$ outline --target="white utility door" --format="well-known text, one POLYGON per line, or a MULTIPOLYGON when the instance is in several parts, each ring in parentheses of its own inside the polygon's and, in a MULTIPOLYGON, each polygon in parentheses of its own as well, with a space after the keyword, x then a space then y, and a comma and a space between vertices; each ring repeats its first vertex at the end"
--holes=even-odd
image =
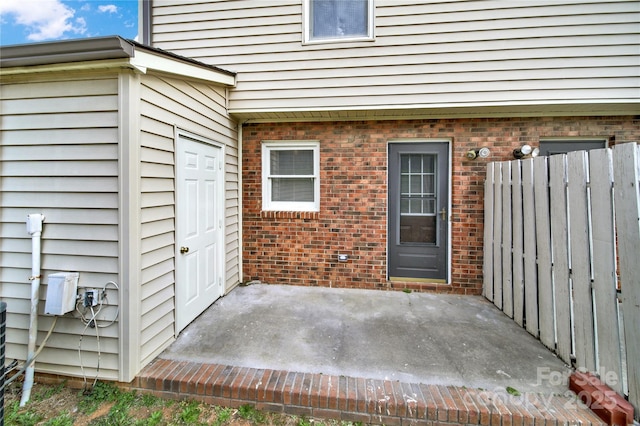
POLYGON ((224 240, 223 224, 224 220, 224 187, 223 183, 224 163, 222 148, 195 139, 184 135, 179 135, 177 143, 177 159, 176 258, 176 334, 182 330, 224 293, 224 270, 223 266, 224 240))

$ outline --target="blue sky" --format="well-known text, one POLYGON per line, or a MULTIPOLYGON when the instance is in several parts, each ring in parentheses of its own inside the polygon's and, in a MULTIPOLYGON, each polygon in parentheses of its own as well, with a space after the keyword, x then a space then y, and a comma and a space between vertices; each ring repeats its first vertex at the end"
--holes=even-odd
POLYGON ((0 0, 0 44, 5 45, 31 43, 46 41, 114 35, 119 35, 125 38, 135 39, 138 32, 138 0, 0 0))

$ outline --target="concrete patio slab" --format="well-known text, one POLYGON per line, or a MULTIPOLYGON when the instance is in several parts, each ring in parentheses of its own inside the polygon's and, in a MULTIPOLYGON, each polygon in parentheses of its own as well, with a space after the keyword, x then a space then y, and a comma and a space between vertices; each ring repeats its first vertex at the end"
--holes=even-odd
POLYGON ((569 368, 538 341, 482 297, 439 294, 393 292, 255 284, 238 288, 219 300, 182 332, 176 342, 160 355, 160 359, 217 364, 258 369, 268 369, 428 384, 458 386, 503 392, 508 387, 524 392, 559 394, 566 393, 569 368))
POLYGON ((249 404, 259 409, 317 418, 372 424, 423 426, 467 425, 498 426, 572 425, 593 426, 604 424, 567 389, 569 369, 539 342, 481 297, 268 285, 252 285, 238 288, 219 300, 182 332, 177 341, 147 366, 127 387, 169 398, 192 398, 211 404, 233 407, 249 404))

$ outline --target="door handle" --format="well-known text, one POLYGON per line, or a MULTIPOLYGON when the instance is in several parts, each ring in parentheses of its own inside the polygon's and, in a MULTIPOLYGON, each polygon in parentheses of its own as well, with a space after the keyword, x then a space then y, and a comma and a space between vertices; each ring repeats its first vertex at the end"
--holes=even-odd
POLYGON ((188 253, 189 251, 189 247, 185 247, 184 246, 180 247, 180 252, 181 254, 188 253))
POLYGON ((439 212, 443 221, 446 221, 446 209, 443 207, 440 212, 439 212))

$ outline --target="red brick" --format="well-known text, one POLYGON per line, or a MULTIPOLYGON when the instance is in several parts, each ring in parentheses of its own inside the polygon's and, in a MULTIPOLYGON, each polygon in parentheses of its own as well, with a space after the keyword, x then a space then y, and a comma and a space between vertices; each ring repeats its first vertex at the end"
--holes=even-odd
POLYGON ((273 402, 276 403, 282 404, 284 401, 283 391, 284 383, 286 379, 288 373, 285 371, 279 371, 277 376, 277 380, 274 385, 273 392, 273 402))
POLYGON ((356 405, 356 410, 353 411, 362 412, 367 412, 367 383, 366 379, 362 378, 356 378, 356 392, 357 396, 356 405))
POLYGON ((231 398, 232 394, 232 385, 238 377, 242 370, 242 367, 232 367, 229 371, 228 375, 224 379, 221 383, 220 390, 220 396, 227 398, 231 398))
POLYGON ((512 150, 526 142, 536 146, 541 137, 591 136, 615 138, 616 143, 635 141, 640 130, 637 121, 631 116, 617 117, 548 117, 431 119, 346 122, 258 123, 245 124, 243 135, 243 197, 244 277, 270 283, 361 288, 448 292, 460 294, 479 294, 482 288, 483 228, 483 193, 484 167, 488 161, 512 160, 512 150), (435 139, 451 138, 451 203, 453 218, 451 224, 451 261, 453 282, 449 284, 425 283, 388 283, 386 274, 387 144, 393 138, 435 139), (261 141, 266 140, 301 140, 319 140, 321 164, 320 212, 261 212, 261 141), (464 156, 467 150, 486 145, 491 149, 491 158, 484 160, 467 161, 464 156), (348 253, 351 259, 349 263, 338 265, 335 258, 338 251, 348 253), (290 244, 292 232, 297 244, 290 244), (289 267, 283 272, 282 261, 289 267))
POLYGON ((486 391, 479 391, 475 389, 467 389, 466 394, 470 400, 472 400, 478 409, 479 415, 479 424, 485 426, 490 424, 491 420, 490 413, 491 413, 490 408, 487 404, 485 394, 486 396, 486 391))
POLYGON ((259 384, 257 396, 257 401, 268 402, 272 401, 268 399, 269 387, 269 383, 274 372, 273 370, 265 370, 263 375, 259 384))
POLYGON ((304 373, 296 373, 292 387, 291 392, 291 405, 302 405, 300 401, 301 399, 301 391, 303 384, 304 373))
POLYGON ((314 408, 313 411, 313 416, 316 417, 324 419, 333 419, 340 420, 341 418, 341 412, 338 410, 333 410, 325 408, 314 408))
POLYGON ((296 373, 292 372, 288 372, 283 383, 282 392, 283 403, 287 405, 291 404, 292 398, 292 391, 294 384, 296 373))
POLYGON ((194 380, 194 378, 200 370, 201 364, 195 362, 190 364, 188 371, 185 371, 182 378, 179 391, 182 393, 190 393, 189 391, 190 387, 194 380))
POLYGON ((172 387, 174 377, 175 377, 186 363, 184 362, 176 362, 174 361, 169 368, 164 370, 164 376, 160 390, 165 391, 172 392, 176 392, 172 387))
MULTIPOLYGON (((278 370, 265 370, 205 364, 197 367, 183 363, 171 362, 148 366, 140 375, 152 380, 137 380, 127 384, 118 384, 124 389, 134 389, 138 386, 147 385, 141 392, 177 399, 188 397, 212 404, 234 407, 249 403, 262 409, 308 416, 328 417, 373 424, 446 426, 454 424, 516 426, 555 426, 561 424, 600 425, 599 419, 589 410, 571 403, 575 400, 566 397, 526 394, 517 400, 506 398, 499 393, 462 388, 391 381, 287 372, 278 370), (156 380, 169 380, 170 376, 172 382, 189 382, 188 393, 154 390, 156 380), (275 400, 297 400, 305 403, 294 404, 271 401, 270 396, 275 400), (336 407, 314 407, 321 399, 336 407), (261 395, 267 399, 254 400, 261 395)), ((64 380, 60 377, 46 376, 47 380, 64 380)))
POLYGON ((265 373, 265 369, 257 369, 252 379, 248 382, 247 391, 247 398, 253 401, 257 400, 258 396, 258 391, 262 384, 262 380, 265 373))
POLYGON ((310 404, 311 400, 311 392, 313 384, 314 375, 305 373, 303 376, 301 385, 300 390, 300 405, 305 406, 314 406, 310 404))
POLYGON ((206 390, 207 383, 213 372, 218 369, 222 369, 222 366, 214 364, 205 364, 204 368, 201 374, 197 380, 196 389, 195 393, 201 395, 206 394, 207 388, 206 390))
POLYGON ((634 408, 631 404, 619 395, 612 389, 592 374, 576 371, 570 377, 569 388, 576 393, 581 400, 590 407, 590 409, 609 425, 619 425, 623 426, 633 423, 634 408))
POLYGON ((308 417, 309 417, 313 415, 313 409, 310 407, 305 407, 285 404, 283 410, 285 413, 293 415, 303 417, 301 416, 308 417))
POLYGON ((215 372, 217 374, 210 376, 211 390, 211 395, 218 397, 224 397, 228 398, 228 395, 223 395, 223 387, 224 383, 229 377, 232 373, 234 369, 232 366, 224 366, 224 368, 215 372))
POLYGON ((348 401, 348 397, 347 378, 344 376, 339 376, 337 381, 336 398, 336 408, 342 411, 347 411, 348 401))
POLYGON ((331 385, 329 389, 328 396, 328 403, 327 407, 330 409, 336 409, 340 410, 339 403, 340 405, 340 395, 339 395, 341 383, 339 376, 330 376, 330 383, 331 385))
POLYGON ((243 400, 249 399, 249 390, 254 378, 256 373, 261 370, 252 369, 248 369, 238 387, 237 398, 243 400))
POLYGON ((372 414, 379 415, 388 415, 387 408, 388 397, 387 396, 384 387, 384 380, 373 380, 373 390, 374 394, 375 410, 372 414))
POLYGON ((265 402, 257 402, 255 406, 256 409, 262 411, 279 412, 283 412, 283 408, 282 404, 271 403, 265 402))
POLYGON ((401 417, 391 416, 373 416, 373 423, 388 426, 401 426, 403 422, 401 417))
POLYGON ((409 389, 406 394, 407 398, 407 417, 411 417, 419 419, 426 419, 427 415, 427 406, 424 395, 423 395, 419 385, 413 383, 408 385, 409 389))
POLYGON ((359 423, 366 424, 374 423, 373 416, 363 413, 346 412, 342 412, 340 419, 343 421, 359 423))

